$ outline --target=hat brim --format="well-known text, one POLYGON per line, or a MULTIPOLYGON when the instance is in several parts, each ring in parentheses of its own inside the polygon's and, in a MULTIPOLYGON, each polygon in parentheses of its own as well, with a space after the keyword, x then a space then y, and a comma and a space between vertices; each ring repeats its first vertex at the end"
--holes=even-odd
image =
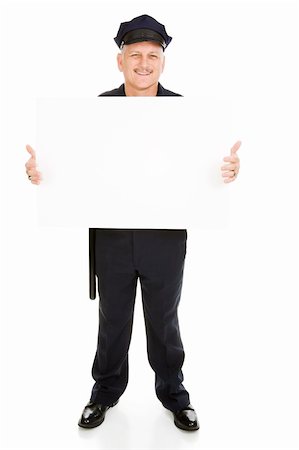
POLYGON ((165 44, 163 45, 160 40, 152 38, 146 38, 142 37, 144 38, 138 38, 132 39, 123 43, 123 45, 129 45, 134 43, 146 41, 150 41, 158 43, 163 49, 164 51, 165 45, 165 44))
POLYGON ((163 37, 158 33, 153 30, 147 29, 136 29, 126 33, 122 39, 121 45, 127 45, 132 44, 138 42, 149 41, 153 41, 159 43, 164 50, 166 47, 166 43, 163 37))

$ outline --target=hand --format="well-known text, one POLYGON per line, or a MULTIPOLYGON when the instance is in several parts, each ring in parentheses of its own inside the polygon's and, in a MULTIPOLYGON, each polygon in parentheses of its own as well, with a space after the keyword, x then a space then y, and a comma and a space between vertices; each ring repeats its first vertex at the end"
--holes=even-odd
POLYGON ((240 162, 239 158, 236 153, 240 147, 241 145, 241 141, 237 141, 233 146, 231 149, 231 155, 224 158, 223 157, 223 161, 229 161, 230 163, 222 166, 221 169, 223 171, 222 176, 225 177, 224 182, 225 183, 229 183, 235 180, 238 174, 240 167, 240 162))
POLYGON ((30 153, 31 157, 25 164, 26 170, 28 177, 32 184, 39 184, 42 179, 41 172, 37 171, 36 157, 35 152, 31 146, 26 144, 26 148, 29 153, 30 153))

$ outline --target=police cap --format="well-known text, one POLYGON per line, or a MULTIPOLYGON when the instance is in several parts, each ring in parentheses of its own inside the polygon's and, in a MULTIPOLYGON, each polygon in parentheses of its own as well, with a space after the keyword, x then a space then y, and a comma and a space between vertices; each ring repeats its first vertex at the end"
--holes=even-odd
POLYGON ((172 39, 166 32, 164 25, 163 25, 147 14, 136 17, 130 21, 121 23, 117 35, 114 39, 116 43, 120 49, 125 45, 145 41, 154 41, 158 42, 162 46, 163 50, 168 46, 172 39))

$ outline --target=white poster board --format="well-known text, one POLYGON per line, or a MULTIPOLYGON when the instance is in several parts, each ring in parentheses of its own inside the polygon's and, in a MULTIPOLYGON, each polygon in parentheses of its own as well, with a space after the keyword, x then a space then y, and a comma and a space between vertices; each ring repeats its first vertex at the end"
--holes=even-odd
POLYGON ((91 99, 37 99, 37 162, 44 179, 38 187, 38 219, 41 226, 61 226, 103 228, 225 228, 229 212, 229 185, 223 182, 220 168, 232 144, 230 116, 227 106, 217 102, 217 98, 153 97, 99 97, 91 99))

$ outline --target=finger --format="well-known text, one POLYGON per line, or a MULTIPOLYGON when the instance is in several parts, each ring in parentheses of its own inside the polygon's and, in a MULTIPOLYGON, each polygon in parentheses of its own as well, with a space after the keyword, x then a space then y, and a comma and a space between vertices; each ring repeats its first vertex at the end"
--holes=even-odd
POLYGON ((38 183, 42 180, 38 177, 32 177, 28 180, 31 181, 33 183, 38 183))
POLYGON ((241 141, 239 139, 233 146, 231 149, 231 154, 233 154, 237 152, 241 145, 241 141))
POLYGON ((230 177, 234 176, 235 172, 233 171, 228 171, 230 172, 226 172, 222 173, 222 176, 225 177, 230 177))
POLYGON ((223 165, 221 168, 221 170, 231 170, 229 169, 234 170, 236 168, 236 164, 225 164, 227 165, 223 165))
POLYGON ((31 146, 27 144, 26 147, 27 151, 31 154, 34 159, 36 158, 36 155, 34 150, 31 146))
POLYGON ((38 174, 38 171, 34 168, 30 168, 26 171, 27 175, 34 176, 38 174))
POLYGON ((238 156, 236 154, 232 154, 234 155, 228 156, 223 158, 223 161, 235 162, 239 162, 240 161, 238 156))
POLYGON ((237 177, 234 177, 230 178, 224 178, 226 179, 222 181, 227 184, 227 183, 231 183, 233 180, 234 182, 237 177))
POLYGON ((232 177, 228 177, 223 179, 223 182, 226 183, 230 183, 236 179, 238 177, 235 175, 232 177))
POLYGON ((30 176, 29 180, 31 181, 35 181, 39 180, 39 176, 34 174, 35 175, 29 175, 28 178, 30 176))
POLYGON ((37 167, 36 160, 31 158, 26 162, 25 167, 27 168, 25 169, 29 169, 36 168, 37 167))
POLYGON ((31 180, 36 179, 34 180, 39 179, 43 178, 41 177, 41 173, 35 170, 31 170, 27 171, 28 178, 30 175, 31 179, 30 177, 31 180))

